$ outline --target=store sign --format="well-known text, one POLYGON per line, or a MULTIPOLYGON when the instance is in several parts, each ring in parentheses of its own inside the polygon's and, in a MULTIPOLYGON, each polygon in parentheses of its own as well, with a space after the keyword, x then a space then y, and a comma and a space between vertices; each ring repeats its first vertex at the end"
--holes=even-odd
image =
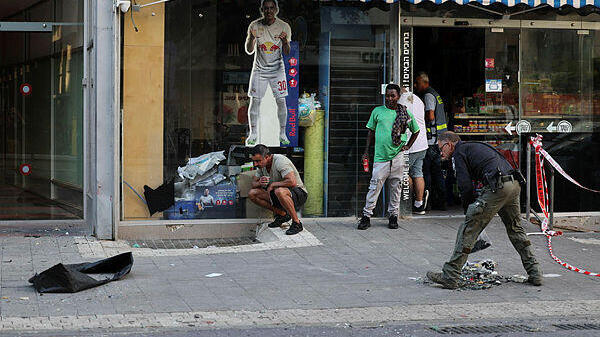
POLYGON ((502 79, 486 79, 486 92, 502 92, 502 79))
POLYGON ((401 62, 400 66, 401 86, 408 89, 412 91, 412 68, 411 70, 412 46, 411 27, 401 27, 401 54, 400 58, 401 62))
POLYGON ((286 70, 286 74, 288 85, 288 95, 286 98, 286 103, 288 111, 287 118, 286 134, 290 143, 287 147, 294 147, 298 146, 299 133, 298 116, 299 83, 300 76, 299 69, 299 46, 297 41, 290 41, 290 53, 286 55, 284 53, 284 62, 286 70))
POLYGON ((493 58, 486 58, 485 61, 485 68, 487 69, 491 69, 495 68, 495 59, 493 58))

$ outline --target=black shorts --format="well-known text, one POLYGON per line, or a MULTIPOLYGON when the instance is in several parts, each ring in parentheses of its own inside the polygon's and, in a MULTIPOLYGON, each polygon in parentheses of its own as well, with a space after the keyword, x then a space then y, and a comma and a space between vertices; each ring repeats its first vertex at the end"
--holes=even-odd
MULTIPOLYGON (((307 199, 307 193, 302 189, 298 187, 294 187, 292 188, 287 188, 290 190, 291 196, 294 206, 296 210, 303 206, 307 199)), ((277 197, 273 189, 270 193, 271 202, 273 206, 283 210, 284 208, 277 197)))

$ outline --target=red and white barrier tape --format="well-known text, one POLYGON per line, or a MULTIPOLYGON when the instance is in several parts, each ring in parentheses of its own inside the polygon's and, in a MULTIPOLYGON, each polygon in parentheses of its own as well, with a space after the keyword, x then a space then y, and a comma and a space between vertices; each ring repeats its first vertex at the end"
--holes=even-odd
POLYGON ((561 260, 556 256, 554 255, 552 245, 552 237, 555 236, 562 235, 562 232, 558 231, 553 231, 548 229, 549 220, 548 201, 549 200, 544 167, 544 158, 562 175, 567 179, 576 185, 582 188, 593 192, 600 193, 600 191, 591 189, 583 186, 576 181, 569 175, 565 172, 559 164, 542 148, 541 135, 537 135, 536 137, 531 137, 530 144, 535 148, 536 166, 536 181, 538 202, 542 211, 544 217, 542 221, 541 228, 542 234, 546 235, 549 253, 553 260, 567 269, 573 271, 587 275, 594 276, 600 276, 600 274, 581 269, 561 260))

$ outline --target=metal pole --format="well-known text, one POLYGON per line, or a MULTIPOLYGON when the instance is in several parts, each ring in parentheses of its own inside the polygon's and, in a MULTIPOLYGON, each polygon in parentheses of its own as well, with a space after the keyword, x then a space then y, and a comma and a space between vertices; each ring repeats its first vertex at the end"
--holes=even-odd
POLYGON ((550 193, 549 208, 550 206, 549 214, 550 212, 549 219, 549 229, 553 229, 553 217, 555 200, 554 198, 555 192, 554 194, 555 188, 555 174, 554 169, 550 164, 550 173, 551 177, 550 184, 550 193))
POLYGON ((531 146, 528 141, 527 144, 526 157, 526 171, 527 169, 526 176, 526 218, 527 222, 530 222, 530 215, 531 211, 530 198, 531 192, 530 194, 531 189, 530 188, 531 184, 530 180, 531 176, 531 146))

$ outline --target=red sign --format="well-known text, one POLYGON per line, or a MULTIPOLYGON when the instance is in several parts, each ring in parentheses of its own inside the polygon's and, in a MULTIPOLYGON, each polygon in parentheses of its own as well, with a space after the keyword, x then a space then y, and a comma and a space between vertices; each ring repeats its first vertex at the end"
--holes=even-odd
POLYGON ((22 164, 19 169, 20 173, 23 175, 27 176, 31 174, 31 165, 27 164, 22 164))
POLYGON ((486 58, 485 61, 485 68, 491 69, 495 68, 495 59, 493 58, 486 58))
POLYGON ((32 89, 30 84, 28 83, 23 83, 20 87, 20 91, 23 96, 27 96, 31 94, 32 89))

